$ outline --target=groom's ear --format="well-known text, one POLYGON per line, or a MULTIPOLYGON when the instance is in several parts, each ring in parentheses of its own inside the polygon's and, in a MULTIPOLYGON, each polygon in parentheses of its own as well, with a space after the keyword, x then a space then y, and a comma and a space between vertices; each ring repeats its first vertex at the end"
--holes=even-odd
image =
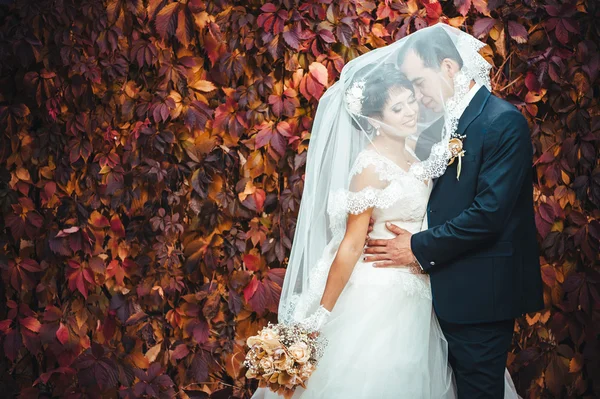
POLYGON ((460 71, 460 67, 458 63, 454 60, 450 58, 445 58, 442 60, 441 67, 441 71, 449 77, 452 78, 460 71))

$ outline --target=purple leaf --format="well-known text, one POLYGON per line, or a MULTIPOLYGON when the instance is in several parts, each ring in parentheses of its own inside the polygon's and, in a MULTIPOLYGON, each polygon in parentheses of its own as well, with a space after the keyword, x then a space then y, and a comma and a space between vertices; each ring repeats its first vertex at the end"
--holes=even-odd
POLYGON ((476 21, 473 26, 473 34, 476 38, 480 39, 487 35, 493 27, 497 21, 493 18, 489 18, 481 18, 476 21))

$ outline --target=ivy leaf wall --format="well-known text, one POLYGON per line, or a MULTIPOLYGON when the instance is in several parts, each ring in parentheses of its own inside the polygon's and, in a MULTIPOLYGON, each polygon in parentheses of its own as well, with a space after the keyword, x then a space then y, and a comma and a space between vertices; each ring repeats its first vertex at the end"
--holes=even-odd
POLYGON ((513 103, 529 119, 535 152, 535 208, 547 310, 518 319, 509 366, 521 395, 527 398, 590 398, 600 396, 600 196, 599 29, 600 5, 595 0, 384 0, 235 1, 165 0, 24 0, 0 6, 0 268, 2 280, 0 287, 0 384, 4 393, 24 397, 117 397, 246 398, 257 386, 243 377, 244 340, 275 317, 299 206, 312 121, 320 96, 338 77, 346 61, 421 28, 441 21, 466 30, 488 44, 481 52, 493 65, 493 93, 513 103))

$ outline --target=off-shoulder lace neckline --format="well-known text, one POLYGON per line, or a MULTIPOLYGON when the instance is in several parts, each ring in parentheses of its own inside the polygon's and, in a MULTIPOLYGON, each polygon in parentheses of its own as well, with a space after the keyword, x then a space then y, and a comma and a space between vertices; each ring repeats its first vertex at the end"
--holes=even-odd
POLYGON ((410 171, 403 168, 391 159, 372 148, 365 148, 364 150, 365 152, 369 152, 380 157, 383 160, 390 164, 394 167, 398 168, 398 169, 406 174, 410 174, 410 171))
POLYGON ((393 167, 398 169, 400 171, 405 175, 407 175, 411 176, 416 180, 418 181, 426 187, 429 187, 429 182, 426 183, 426 182, 419 179, 413 174, 410 171, 403 168, 391 159, 372 148, 366 148, 362 151, 367 152, 368 152, 379 157, 380 159, 389 164, 393 167))

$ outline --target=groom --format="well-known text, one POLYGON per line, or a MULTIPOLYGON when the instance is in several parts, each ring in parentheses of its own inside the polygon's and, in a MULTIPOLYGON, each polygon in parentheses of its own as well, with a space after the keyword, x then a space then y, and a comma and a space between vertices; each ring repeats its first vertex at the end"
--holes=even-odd
MULTIPOLYGON (((376 267, 396 267, 416 262, 430 275, 434 309, 449 345, 449 360, 455 375, 459 399, 495 398, 502 399, 504 392, 504 372, 514 327, 514 319, 526 313, 540 310, 544 306, 534 218, 532 178, 532 147, 527 121, 515 107, 490 93, 488 89, 472 81, 466 99, 468 105, 460 117, 457 134, 466 135, 463 141, 465 152, 459 181, 457 177, 457 160, 448 166, 444 175, 435 180, 427 208, 428 229, 414 234, 393 225, 387 227, 398 236, 389 240, 368 240, 365 261, 376 261, 376 267)), ((402 70, 413 83, 418 98, 424 106, 438 112, 443 110, 443 103, 453 95, 453 79, 463 66, 463 61, 450 38, 444 29, 432 27, 413 33, 398 60, 402 70)), ((421 157, 429 155, 423 153, 428 135, 424 132, 415 150, 421 157)))

